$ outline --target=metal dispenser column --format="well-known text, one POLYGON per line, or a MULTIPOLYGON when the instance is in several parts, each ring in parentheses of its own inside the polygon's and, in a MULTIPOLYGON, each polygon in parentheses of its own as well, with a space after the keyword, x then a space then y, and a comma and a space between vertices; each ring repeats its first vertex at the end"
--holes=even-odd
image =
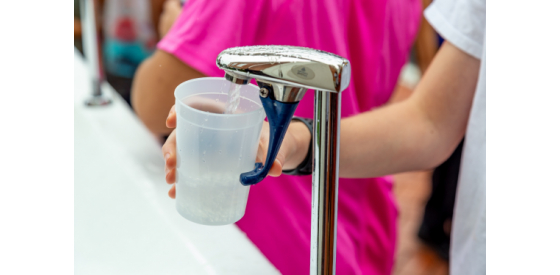
POLYGON ((91 97, 86 100, 86 105, 91 106, 102 106, 110 104, 111 100, 107 97, 103 96, 101 88, 101 83, 105 80, 104 77, 103 66, 101 54, 101 44, 98 35, 97 26, 101 13, 99 0, 80 0, 80 10, 82 30, 82 44, 89 71, 92 75, 92 81, 93 93, 91 97))
POLYGON ((217 56, 217 66, 225 71, 225 79, 238 84, 246 84, 254 77, 261 89, 261 100, 271 124, 271 138, 266 162, 256 164, 254 170, 241 175, 240 180, 243 185, 255 184, 263 180, 275 158, 294 111, 307 89, 315 89, 314 123, 312 148, 313 152, 312 217, 310 274, 334 274, 336 261, 337 204, 338 200, 338 163, 340 127, 340 93, 348 87, 351 73, 349 60, 333 54, 308 48, 286 46, 251 46, 226 49, 217 56))

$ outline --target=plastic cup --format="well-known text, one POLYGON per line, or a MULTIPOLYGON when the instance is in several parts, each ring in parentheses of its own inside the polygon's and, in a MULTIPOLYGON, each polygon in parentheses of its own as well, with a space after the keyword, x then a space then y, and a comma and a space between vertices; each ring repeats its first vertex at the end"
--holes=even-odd
POLYGON ((243 85, 240 90, 240 102, 235 114, 223 114, 228 97, 228 89, 232 84, 223 78, 209 77, 186 81, 178 86, 175 91, 177 122, 176 134, 177 142, 176 209, 185 218, 193 222, 206 225, 224 225, 236 222, 244 216, 250 186, 242 186, 239 180, 240 173, 251 171, 254 167, 262 125, 265 115, 259 96, 259 88, 253 84, 243 85))

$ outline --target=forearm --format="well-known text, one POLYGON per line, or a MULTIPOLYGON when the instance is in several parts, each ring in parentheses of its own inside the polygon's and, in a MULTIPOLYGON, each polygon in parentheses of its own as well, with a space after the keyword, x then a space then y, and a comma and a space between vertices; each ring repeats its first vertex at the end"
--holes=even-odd
POLYGON ((381 176, 406 171, 427 169, 435 166, 444 159, 450 146, 436 141, 441 140, 432 125, 421 118, 420 110, 413 108, 410 102, 405 101, 346 119, 341 121, 340 160, 340 176, 350 178, 360 178, 381 176))
POLYGON ((165 122, 170 109, 173 105, 175 101, 174 96, 174 90, 179 84, 187 80, 204 76, 203 74, 193 69, 168 53, 158 50, 149 58, 144 61, 139 67, 134 77, 131 99, 133 107, 137 115, 150 130, 157 134, 169 134, 172 130, 166 127, 165 122))
POLYGON ((436 57, 412 96, 405 101, 342 120, 341 125, 340 156, 340 177, 373 177, 407 171, 433 168, 448 158, 464 135, 477 80, 480 62, 451 45, 444 45, 436 57))

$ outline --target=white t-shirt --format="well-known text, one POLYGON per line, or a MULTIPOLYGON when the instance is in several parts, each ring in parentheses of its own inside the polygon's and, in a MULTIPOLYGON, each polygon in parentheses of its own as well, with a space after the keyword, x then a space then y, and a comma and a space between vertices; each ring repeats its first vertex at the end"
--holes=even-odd
POLYGON ((451 237, 451 275, 486 274, 486 81, 485 77, 486 73, 486 11, 485 0, 437 0, 424 11, 426 18, 441 36, 446 40, 465 52, 481 60, 481 65, 478 82, 468 123, 463 151, 454 212, 451 237))

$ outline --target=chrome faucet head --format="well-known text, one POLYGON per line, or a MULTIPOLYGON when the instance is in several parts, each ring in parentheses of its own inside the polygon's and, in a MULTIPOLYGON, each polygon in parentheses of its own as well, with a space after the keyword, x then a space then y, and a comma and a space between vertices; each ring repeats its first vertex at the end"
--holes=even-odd
POLYGON ((225 71, 225 79, 237 84, 247 84, 254 77, 260 88, 260 98, 267 116, 270 127, 270 137, 267 158, 264 164, 256 163, 254 170, 240 175, 240 182, 244 185, 250 185, 255 184, 263 180, 272 166, 290 122, 299 102, 303 97, 307 89, 311 89, 337 93, 341 92, 348 87, 351 73, 350 64, 348 60, 334 54, 308 48, 288 46, 250 46, 226 49, 219 54, 216 61, 217 66, 225 71))
POLYGON ((277 100, 283 102, 294 102, 300 100, 307 89, 312 89, 333 92, 341 92, 349 86, 351 68, 348 60, 335 54, 307 48, 290 46, 248 46, 246 47, 237 47, 224 50, 218 56, 216 62, 218 67, 226 72, 226 79, 239 84, 246 84, 250 79, 255 78, 260 86, 260 82, 268 84, 272 87, 277 100))
POLYGON ((233 83, 243 85, 248 84, 250 81, 252 79, 235 73, 226 71, 225 78, 227 80, 233 83))

